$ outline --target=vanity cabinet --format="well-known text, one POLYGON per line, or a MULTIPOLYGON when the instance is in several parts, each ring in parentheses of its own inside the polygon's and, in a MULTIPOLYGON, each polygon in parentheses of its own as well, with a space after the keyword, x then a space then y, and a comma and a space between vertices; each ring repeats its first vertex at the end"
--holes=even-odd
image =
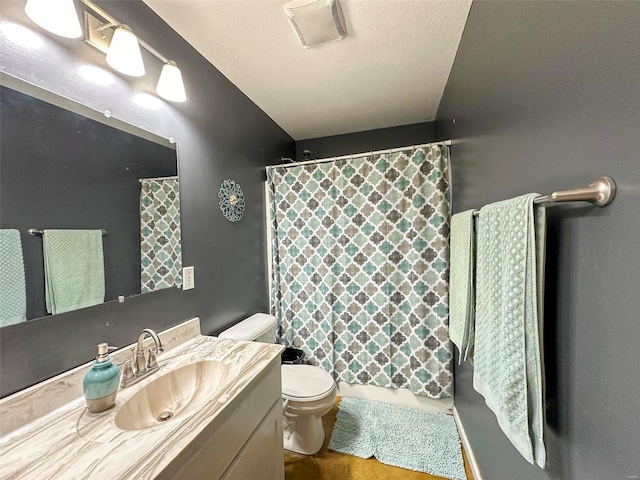
MULTIPOLYGON (((281 345, 220 339, 201 335, 197 317, 159 334, 165 349, 158 377, 171 374, 171 386, 164 382, 167 392, 150 388, 157 380, 150 379, 120 391, 115 407, 100 414, 88 414, 81 394, 83 378, 92 363, 87 363, 0 401, 0 478, 21 480, 69 478, 111 480, 284 480, 284 463, 280 356, 283 349, 281 345), (130 401, 144 415, 145 402, 133 398, 142 394, 168 408, 178 405, 174 416, 165 422, 124 430, 117 426, 116 418, 130 401), (196 377, 176 373, 200 371, 183 367, 204 361, 222 362, 226 367, 216 371, 222 377, 201 373, 196 377), (199 398, 186 398, 191 387, 199 398), (182 396, 173 398, 172 394, 180 391, 182 396), (193 399, 192 409, 186 408, 193 399)), ((113 361, 121 362, 131 357, 126 347, 113 354, 113 361)))
POLYGON ((284 461, 280 362, 279 356, 267 366, 259 376, 255 379, 232 400, 211 424, 168 465, 156 478, 161 479, 201 480, 258 480, 284 480, 284 461))
POLYGON ((279 399, 273 406, 265 418, 254 432, 220 480, 276 479, 280 480, 284 479, 284 466, 282 420, 282 403, 279 399))

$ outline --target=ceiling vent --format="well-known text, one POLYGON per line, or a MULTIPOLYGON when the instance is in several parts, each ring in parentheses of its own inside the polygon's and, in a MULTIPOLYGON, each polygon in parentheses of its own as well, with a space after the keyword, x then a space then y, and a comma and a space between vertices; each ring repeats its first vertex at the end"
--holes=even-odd
POLYGON ((299 38, 304 48, 309 48, 322 43, 341 39, 346 36, 346 29, 343 15, 339 0, 294 0, 284 5, 284 9, 289 20, 299 38))

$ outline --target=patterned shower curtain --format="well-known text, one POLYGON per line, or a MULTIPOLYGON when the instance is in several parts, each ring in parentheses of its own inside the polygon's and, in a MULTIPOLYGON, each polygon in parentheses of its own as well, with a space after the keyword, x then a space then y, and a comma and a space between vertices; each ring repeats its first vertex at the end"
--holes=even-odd
POLYGON ((279 334, 283 344, 304 350, 311 363, 321 366, 339 380, 351 383, 410 389, 413 393, 441 399, 452 395, 452 352, 448 332, 449 220, 448 147, 439 143, 413 150, 290 167, 278 167, 268 170, 272 235, 272 311, 280 322, 279 334))
POLYGON ((166 288, 182 285, 181 233, 179 183, 177 178, 152 179, 141 179, 140 210, 141 279, 141 293, 146 293, 166 288))

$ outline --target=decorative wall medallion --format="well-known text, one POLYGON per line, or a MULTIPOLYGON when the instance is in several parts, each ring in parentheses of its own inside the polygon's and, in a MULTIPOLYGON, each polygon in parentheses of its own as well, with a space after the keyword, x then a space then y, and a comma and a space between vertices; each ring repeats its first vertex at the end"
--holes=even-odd
POLYGON ((245 208, 245 200, 243 192, 239 184, 232 180, 224 180, 218 193, 220 209, 225 217, 232 222, 237 222, 242 218, 245 208))

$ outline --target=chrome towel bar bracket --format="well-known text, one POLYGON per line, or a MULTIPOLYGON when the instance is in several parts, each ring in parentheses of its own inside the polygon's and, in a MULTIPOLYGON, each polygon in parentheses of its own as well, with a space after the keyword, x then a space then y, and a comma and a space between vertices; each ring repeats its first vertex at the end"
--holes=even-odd
MULTIPOLYGON (((579 201, 586 201, 600 207, 604 207, 612 202, 616 195, 616 185, 613 179, 607 176, 603 176, 585 187, 563 190, 554 191, 547 195, 537 197, 533 200, 536 204, 547 203, 553 203, 579 201)), ((473 216, 478 216, 480 212, 476 209, 473 216)))

